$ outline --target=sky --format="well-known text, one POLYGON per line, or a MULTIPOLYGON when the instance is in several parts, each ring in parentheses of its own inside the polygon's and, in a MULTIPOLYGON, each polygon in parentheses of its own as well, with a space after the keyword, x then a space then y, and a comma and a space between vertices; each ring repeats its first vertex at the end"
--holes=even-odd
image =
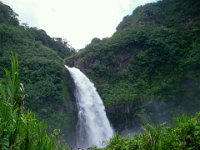
POLYGON ((101 39, 106 37, 110 37, 116 30, 117 25, 122 21, 123 17, 132 14, 132 11, 138 6, 148 3, 152 2, 156 2, 158 0, 0 0, 5 4, 9 5, 19 16, 18 18, 21 23, 27 23, 29 27, 37 27, 38 29, 42 29, 46 31, 49 36, 54 37, 60 37, 68 41, 69 45, 70 45, 76 49, 80 49, 85 47, 86 45, 90 43, 93 38, 97 37, 101 39))

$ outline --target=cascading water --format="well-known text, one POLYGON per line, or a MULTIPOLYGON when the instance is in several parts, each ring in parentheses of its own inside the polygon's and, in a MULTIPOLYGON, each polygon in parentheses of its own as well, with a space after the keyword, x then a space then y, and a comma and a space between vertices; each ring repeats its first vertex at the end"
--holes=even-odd
POLYGON ((75 90, 74 92, 77 103, 78 109, 78 123, 77 127, 78 132, 77 139, 77 146, 80 147, 89 147, 93 145, 100 147, 104 146, 102 142, 108 141, 113 135, 113 130, 106 115, 105 108, 101 99, 94 85, 79 69, 75 68, 71 68, 65 65, 74 81, 75 85, 75 90))

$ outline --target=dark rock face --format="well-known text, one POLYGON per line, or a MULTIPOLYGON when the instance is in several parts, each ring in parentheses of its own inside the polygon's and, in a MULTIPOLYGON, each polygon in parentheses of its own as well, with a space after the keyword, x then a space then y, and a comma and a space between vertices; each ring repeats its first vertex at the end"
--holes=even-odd
POLYGON ((76 100, 74 95, 75 85, 73 80, 71 76, 70 75, 69 71, 67 69, 66 73, 67 71, 67 78, 69 82, 69 90, 68 88, 70 95, 70 100, 71 98, 70 105, 70 110, 75 113, 79 112, 78 111, 76 103, 76 100))
MULTIPOLYGON (((137 103, 141 103, 139 101, 135 103, 126 103, 110 107, 106 108, 107 115, 111 123, 116 131, 122 131, 126 129, 137 128, 139 128, 140 124, 140 119, 135 115, 141 108, 137 107, 139 106, 135 104, 137 103)), ((142 103, 140 106, 142 107, 142 103)))
POLYGON ((65 79, 67 87, 66 91, 67 90, 69 94, 69 98, 70 100, 68 101, 67 108, 64 108, 69 110, 65 110, 69 112, 68 113, 72 114, 73 122, 73 126, 70 132, 67 133, 71 135, 67 137, 67 142, 70 147, 75 147, 76 145, 76 127, 78 120, 78 110, 75 97, 74 95, 75 85, 71 76, 70 75, 69 71, 65 68, 63 69, 65 69, 64 73, 66 77, 65 76, 66 80, 65 79))
POLYGON ((70 67, 73 67, 74 66, 77 59, 76 57, 74 58, 73 56, 72 58, 68 58, 65 62, 66 65, 70 67))

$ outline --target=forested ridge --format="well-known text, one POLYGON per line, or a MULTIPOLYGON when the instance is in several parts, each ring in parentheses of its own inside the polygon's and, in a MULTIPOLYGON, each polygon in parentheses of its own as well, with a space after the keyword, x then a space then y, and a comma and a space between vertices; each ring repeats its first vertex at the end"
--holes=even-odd
MULTIPOLYGON (((63 63, 63 58, 70 55, 74 53, 74 49, 68 46, 68 43, 64 40, 60 38, 50 38, 44 30, 33 27, 29 27, 25 24, 20 24, 17 18, 18 15, 8 6, 0 2, 0 66, 3 67, 10 68, 9 61, 10 52, 12 51, 19 55, 19 71, 21 75, 21 81, 26 89, 26 99, 24 103, 26 109, 29 109, 36 113, 39 118, 45 121, 48 125, 47 127, 49 132, 56 128, 60 128, 65 135, 66 136, 70 134, 69 132, 74 130, 72 128, 74 125, 74 118, 69 106, 70 100, 70 95, 68 91, 68 86, 66 78, 67 77, 65 69, 63 63)), ((0 74, 2 77, 2 72, 0 74)))
POLYGON ((200 13, 199 9, 200 5, 200 1, 188 0, 163 0, 156 3, 151 3, 137 8, 133 11, 132 15, 124 17, 123 21, 118 25, 117 30, 112 37, 102 39, 94 38, 91 43, 81 50, 76 55, 66 58, 66 64, 78 67, 86 73, 95 84, 106 106, 107 114, 115 128, 122 129, 136 126, 142 122, 159 122, 165 121, 169 122, 172 116, 186 112, 192 114, 199 111, 200 105, 199 84, 200 86, 200 13))

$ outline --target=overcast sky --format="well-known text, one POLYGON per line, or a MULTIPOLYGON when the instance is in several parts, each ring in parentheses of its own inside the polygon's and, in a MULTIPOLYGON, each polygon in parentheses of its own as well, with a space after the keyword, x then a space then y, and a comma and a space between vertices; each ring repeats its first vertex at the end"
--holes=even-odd
POLYGON ((95 37, 102 38, 111 36, 114 33, 117 26, 120 23, 124 16, 131 14, 134 9, 138 6, 143 5, 150 2, 154 2, 158 0, 0 0, 4 3, 10 6, 19 16, 20 21, 27 24, 32 27, 36 27, 40 29, 44 29, 51 37, 60 37, 66 39, 73 48, 79 49, 85 47, 85 45, 89 44, 91 40, 95 37))

